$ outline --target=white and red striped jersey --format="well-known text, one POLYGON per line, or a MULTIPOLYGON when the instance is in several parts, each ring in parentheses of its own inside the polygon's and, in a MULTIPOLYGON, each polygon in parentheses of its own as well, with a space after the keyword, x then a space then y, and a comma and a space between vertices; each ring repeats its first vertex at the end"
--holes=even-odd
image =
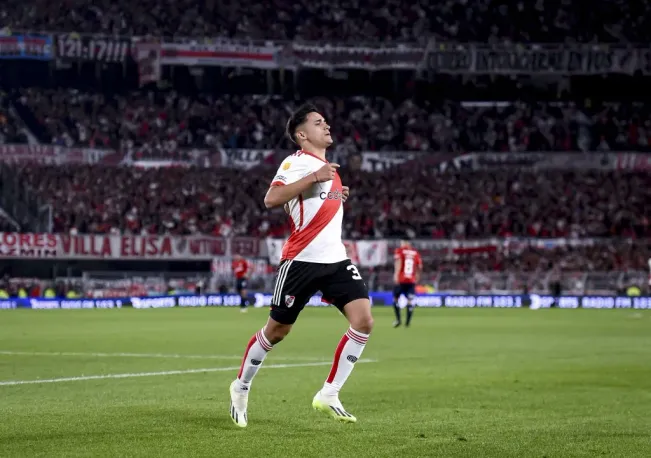
MULTIPOLYGON (((342 191, 342 181, 337 173, 332 181, 315 183, 305 192, 288 202, 289 215, 292 228, 292 233, 283 247, 281 259, 330 264, 342 261, 348 258, 342 239, 342 222, 343 218, 342 191)), ((310 152, 298 151, 283 161, 272 181, 271 186, 277 186, 290 184, 320 169, 326 162, 310 152)))

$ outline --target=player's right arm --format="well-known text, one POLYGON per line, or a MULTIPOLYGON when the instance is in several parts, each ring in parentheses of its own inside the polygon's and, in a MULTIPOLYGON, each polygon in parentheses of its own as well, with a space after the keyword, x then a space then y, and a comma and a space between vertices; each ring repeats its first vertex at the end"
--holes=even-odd
POLYGON ((302 193, 306 191, 317 182, 326 182, 334 179, 339 164, 333 163, 327 163, 315 172, 310 171, 304 166, 297 164, 293 170, 291 170, 291 164, 285 161, 281 166, 270 187, 264 199, 265 208, 272 208, 283 205, 290 201, 302 193), (285 164, 290 164, 288 168, 285 164))

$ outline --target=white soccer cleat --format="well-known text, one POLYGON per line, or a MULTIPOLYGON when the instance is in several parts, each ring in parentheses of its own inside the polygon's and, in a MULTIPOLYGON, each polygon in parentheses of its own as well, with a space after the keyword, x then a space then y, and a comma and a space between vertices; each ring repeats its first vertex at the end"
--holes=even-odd
POLYGON ((248 312, 248 308, 241 308, 240 311, 242 313, 246 313, 248 312))
POLYGON ((236 380, 230 384, 230 395, 231 399, 230 408, 230 415, 234 423, 239 427, 243 428, 247 426, 248 422, 247 414, 248 398, 248 388, 245 392, 238 388, 239 382, 236 380))
POLYGON ((357 421, 356 417, 346 411, 337 396, 323 396, 320 390, 315 396, 312 403, 314 409, 323 413, 340 422, 354 423, 357 421))

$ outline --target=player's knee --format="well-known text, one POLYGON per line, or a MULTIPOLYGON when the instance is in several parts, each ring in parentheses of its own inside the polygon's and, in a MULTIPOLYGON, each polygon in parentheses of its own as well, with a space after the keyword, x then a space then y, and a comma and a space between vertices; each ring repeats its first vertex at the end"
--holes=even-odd
POLYGON ((350 324, 353 329, 362 333, 366 334, 370 334, 373 328, 374 322, 373 317, 369 314, 367 315, 363 315, 351 320, 350 324))
POLYGON ((264 332, 265 336, 269 341, 273 345, 277 344, 285 338, 289 333, 291 329, 292 325, 283 324, 275 322, 273 323, 269 322, 265 327, 264 332))

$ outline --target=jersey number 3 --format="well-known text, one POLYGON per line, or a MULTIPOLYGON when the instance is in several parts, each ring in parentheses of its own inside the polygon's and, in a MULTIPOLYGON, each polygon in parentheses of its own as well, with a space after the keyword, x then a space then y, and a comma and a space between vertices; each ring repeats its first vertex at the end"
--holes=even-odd
POLYGON ((347 266, 347 270, 351 271, 353 273, 352 278, 352 279, 357 280, 362 280, 362 278, 356 266, 351 264, 347 266))

